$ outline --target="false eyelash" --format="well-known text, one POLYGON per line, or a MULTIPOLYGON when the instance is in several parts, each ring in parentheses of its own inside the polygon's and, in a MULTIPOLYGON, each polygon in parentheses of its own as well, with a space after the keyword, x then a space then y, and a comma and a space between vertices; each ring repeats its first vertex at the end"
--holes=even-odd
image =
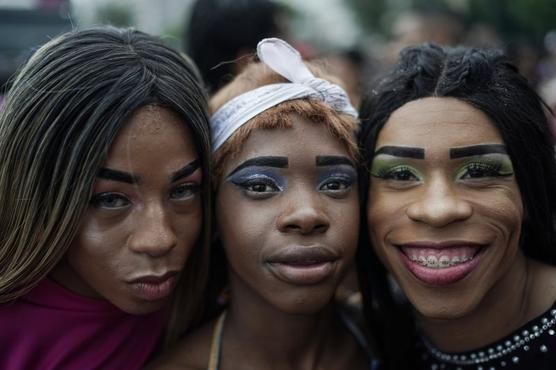
POLYGON ((376 172, 371 172, 371 175, 375 177, 382 178, 386 178, 387 176, 397 172, 407 171, 412 173, 414 176, 414 174, 411 167, 403 165, 402 165, 391 168, 393 167, 382 168, 380 169, 376 172))
POLYGON ((502 168, 502 163, 497 162, 493 163, 475 162, 471 162, 466 167, 466 172, 473 171, 481 170, 485 172, 485 175, 492 177, 510 176, 512 174, 504 174, 500 172, 502 168))

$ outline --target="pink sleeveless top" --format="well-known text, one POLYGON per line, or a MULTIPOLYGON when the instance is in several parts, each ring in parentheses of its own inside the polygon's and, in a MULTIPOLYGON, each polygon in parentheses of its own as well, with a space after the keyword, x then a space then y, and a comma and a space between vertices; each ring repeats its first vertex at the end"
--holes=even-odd
POLYGON ((45 278, 39 285, 26 295, 12 302, 0 305, 0 370, 48 370, 53 369, 60 370, 71 369, 80 370, 95 369, 118 370, 130 370, 139 369, 144 365, 156 346, 164 325, 164 315, 162 311, 144 315, 130 315, 120 310, 109 302, 80 296, 60 286, 51 280, 45 278))

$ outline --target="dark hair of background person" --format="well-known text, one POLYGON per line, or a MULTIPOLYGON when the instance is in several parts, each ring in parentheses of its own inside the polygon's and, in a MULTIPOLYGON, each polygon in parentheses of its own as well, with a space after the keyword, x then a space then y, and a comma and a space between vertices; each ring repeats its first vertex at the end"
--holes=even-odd
MULTIPOLYGON (((434 44, 425 44, 404 49, 401 53, 398 62, 380 83, 364 98, 360 113, 362 124, 359 140, 362 151, 362 168, 360 178, 362 182, 362 224, 366 226, 366 206, 368 198, 369 170, 379 132, 393 112, 408 102, 427 97, 452 97, 465 102, 485 113, 499 131, 512 161, 525 210, 520 245, 526 256, 556 266, 556 164, 550 131, 547 120, 548 109, 527 81, 499 51, 464 48, 443 48, 434 44)), ((392 291, 387 272, 374 253, 370 244, 367 227, 362 227, 361 245, 357 259, 360 283, 363 295, 365 313, 371 332, 379 338, 379 350, 385 361, 386 369, 412 369, 418 361, 415 345, 417 333, 409 304, 400 300, 392 291)))
POLYGON ((278 14, 282 8, 277 4, 268 0, 197 0, 193 6, 190 18, 185 31, 185 49, 197 65, 210 92, 215 91, 231 80, 238 71, 234 70, 235 64, 231 63, 243 54, 254 52, 258 42, 264 38, 279 35, 280 29, 278 22, 278 14))
POLYGON ((188 259, 176 293, 167 334, 168 342, 177 337, 198 313, 207 266, 207 253, 210 184, 209 167, 210 141, 206 97, 201 87, 200 77, 194 65, 174 50, 167 47, 158 39, 136 30, 107 27, 70 32, 51 41, 37 51, 21 70, 7 96, 0 117, 0 259, 0 303, 18 298, 29 291, 52 270, 65 254, 73 241, 86 211, 98 172, 105 161, 113 140, 134 112, 142 106, 153 104, 169 109, 179 116, 191 130, 203 172, 204 229, 197 245, 188 259))

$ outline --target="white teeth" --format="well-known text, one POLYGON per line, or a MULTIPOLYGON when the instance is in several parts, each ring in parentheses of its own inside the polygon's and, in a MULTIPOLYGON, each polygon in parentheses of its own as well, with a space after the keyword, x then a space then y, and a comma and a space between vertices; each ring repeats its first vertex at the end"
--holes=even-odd
POLYGON ((450 257, 443 255, 439 257, 439 258, 433 255, 428 256, 418 255, 412 255, 408 257, 412 261, 422 266, 430 268, 439 269, 446 268, 464 263, 472 259, 472 257, 464 256, 455 256, 450 259, 450 257))
POLYGON ((423 256, 419 256, 418 259, 418 263, 423 266, 426 266, 427 264, 427 259, 423 256))
POLYGON ((442 268, 448 267, 451 266, 450 259, 448 256, 441 256, 439 260, 439 267, 442 268))
POLYGON ((436 256, 428 256, 426 260, 427 262, 426 266, 430 268, 435 268, 439 266, 439 262, 436 256))

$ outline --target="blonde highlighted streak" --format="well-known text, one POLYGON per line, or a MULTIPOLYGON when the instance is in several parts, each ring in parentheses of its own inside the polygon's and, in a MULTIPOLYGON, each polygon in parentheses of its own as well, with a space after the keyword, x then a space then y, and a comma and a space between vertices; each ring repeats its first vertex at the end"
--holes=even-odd
MULTIPOLYGON (((157 39, 135 30, 102 27, 68 33, 53 40, 41 47, 17 75, 0 111, 0 250, 0 304, 16 299, 33 289, 61 260, 77 235, 81 221, 89 205, 89 200, 98 171, 104 163, 112 141, 134 110, 145 105, 159 103, 178 114, 196 136, 204 179, 209 179, 210 140, 205 96, 200 87, 200 78, 194 66, 166 47, 157 39), (90 63, 94 59, 100 63, 90 63)), ((210 184, 202 180, 204 224, 198 243, 190 254, 175 291, 162 349, 169 346, 188 329, 199 322, 202 311, 201 304, 207 273, 210 234, 210 184)))
MULTIPOLYGON (((346 148, 350 159, 357 163, 359 159, 359 152, 356 140, 356 134, 358 127, 358 120, 350 116, 339 113, 323 102, 306 98, 287 101, 265 111, 250 120, 233 133, 212 156, 212 181, 213 187, 217 187, 222 177, 224 168, 227 162, 239 154, 245 142, 253 130, 258 129, 268 130, 275 129, 286 129, 292 127, 292 114, 317 124, 325 124, 330 133, 340 141, 346 148)), ((231 82, 215 94, 210 101, 210 108, 213 113, 230 100, 241 94, 269 84, 288 82, 287 80, 273 71, 265 65, 260 63, 252 63, 239 75, 231 82)), ((315 76, 340 85, 339 81, 325 74, 320 68, 313 64, 306 63, 315 76)))

